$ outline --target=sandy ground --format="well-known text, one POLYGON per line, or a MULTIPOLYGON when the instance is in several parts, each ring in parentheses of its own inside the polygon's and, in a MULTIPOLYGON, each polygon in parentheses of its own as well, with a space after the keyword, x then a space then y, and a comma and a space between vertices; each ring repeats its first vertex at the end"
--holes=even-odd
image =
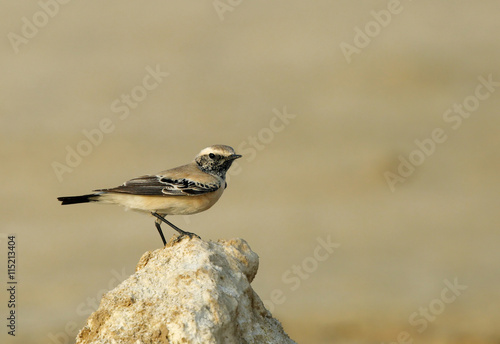
POLYGON ((208 239, 242 237, 262 259, 254 287, 291 336, 299 343, 499 343, 500 339, 499 167, 500 86, 499 2, 372 1, 368 2, 337 1, 129 2, 70 2, 58 5, 53 1, 1 3, 0 89, 2 185, 0 215, 2 219, 0 246, 2 343, 71 343, 104 292, 132 273, 141 254, 162 245, 151 218, 114 207, 91 205, 60 207, 56 196, 81 194, 97 188, 115 186, 132 177, 188 163, 200 149, 219 142, 233 146, 245 157, 233 169, 225 195, 210 211, 195 216, 171 218, 173 222, 208 239), (16 337, 8 334, 7 235, 15 234, 17 250, 16 337))

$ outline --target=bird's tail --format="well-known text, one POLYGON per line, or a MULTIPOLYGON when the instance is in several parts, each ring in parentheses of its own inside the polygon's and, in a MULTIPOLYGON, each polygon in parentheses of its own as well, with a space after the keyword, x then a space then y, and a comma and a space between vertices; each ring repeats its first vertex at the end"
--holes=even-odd
POLYGON ((98 199, 101 194, 102 193, 93 193, 95 194, 90 194, 78 196, 76 196, 58 197, 57 199, 62 202, 61 205, 76 204, 81 203, 94 202, 98 201, 98 199))

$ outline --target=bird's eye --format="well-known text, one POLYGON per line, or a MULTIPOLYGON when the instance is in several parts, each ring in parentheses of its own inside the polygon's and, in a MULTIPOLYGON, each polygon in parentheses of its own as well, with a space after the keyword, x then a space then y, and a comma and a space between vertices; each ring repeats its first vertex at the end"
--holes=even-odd
POLYGON ((209 156, 212 160, 213 159, 215 158, 215 154, 214 153, 210 153, 209 156))

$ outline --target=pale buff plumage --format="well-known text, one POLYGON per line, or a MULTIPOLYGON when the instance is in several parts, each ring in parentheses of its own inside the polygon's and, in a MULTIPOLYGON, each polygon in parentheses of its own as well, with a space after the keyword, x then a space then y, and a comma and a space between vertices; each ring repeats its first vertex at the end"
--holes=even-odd
POLYGON ((94 193, 80 196, 61 197, 57 198, 64 204, 71 204, 93 202, 121 205, 128 209, 150 213, 157 218, 156 225, 165 245, 165 241, 160 226, 161 221, 166 223, 183 235, 193 236, 193 233, 186 232, 175 226, 163 217, 167 215, 186 215, 198 213, 208 209, 214 205, 221 196, 226 186, 225 175, 233 161, 241 156, 236 154, 231 147, 222 145, 215 145, 203 149, 196 157, 194 161, 186 165, 163 171, 153 175, 146 175, 132 179, 117 187, 98 190, 94 193))
POLYGON ((192 163, 168 170, 160 172, 154 175, 175 180, 186 179, 197 181, 203 184, 208 184, 217 183, 223 186, 214 191, 194 196, 172 195, 138 195, 126 193, 111 192, 105 193, 99 196, 99 202, 106 203, 117 204, 125 207, 129 209, 147 212, 155 212, 162 215, 188 215, 198 213, 206 210, 213 206, 221 196, 225 189, 225 180, 218 176, 214 176, 201 171, 194 160, 192 163))

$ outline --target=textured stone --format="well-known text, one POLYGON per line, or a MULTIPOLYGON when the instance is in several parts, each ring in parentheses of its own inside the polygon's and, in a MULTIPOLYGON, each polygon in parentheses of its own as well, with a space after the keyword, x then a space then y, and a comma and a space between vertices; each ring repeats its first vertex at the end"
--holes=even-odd
POLYGON ((223 240, 216 242, 205 242, 196 238, 190 240, 186 238, 177 243, 171 240, 165 248, 145 253, 141 258, 136 268, 136 272, 114 289, 104 295, 97 311, 89 317, 86 324, 77 337, 77 343, 216 343, 294 343, 283 330, 282 326, 268 311, 250 285, 258 270, 259 258, 243 239, 223 240))

